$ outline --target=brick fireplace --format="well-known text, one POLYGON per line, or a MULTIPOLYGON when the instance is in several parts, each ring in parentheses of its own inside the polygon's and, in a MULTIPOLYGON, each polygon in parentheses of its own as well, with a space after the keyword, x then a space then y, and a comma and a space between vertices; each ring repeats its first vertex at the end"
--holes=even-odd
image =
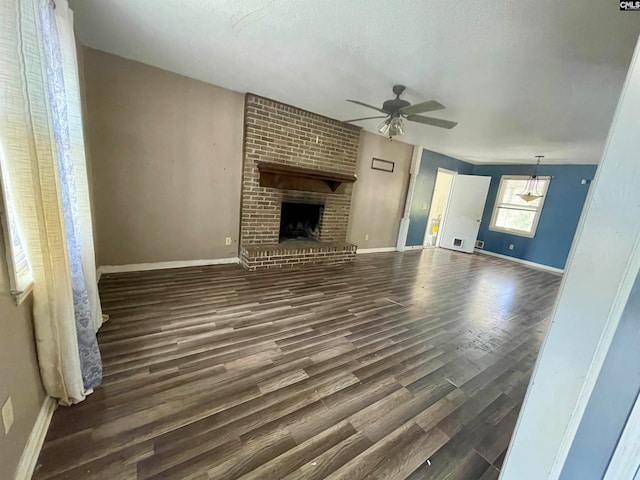
POLYGON ((361 128, 248 93, 245 99, 245 127, 241 222, 241 237, 240 258, 244 267, 252 270, 310 263, 327 263, 334 264, 352 261, 357 248, 346 241, 350 211, 352 184, 354 180, 361 128), (312 217, 304 219, 305 211, 312 217), (283 236, 283 229, 290 231, 283 236), (281 226, 281 218, 287 225, 281 226))

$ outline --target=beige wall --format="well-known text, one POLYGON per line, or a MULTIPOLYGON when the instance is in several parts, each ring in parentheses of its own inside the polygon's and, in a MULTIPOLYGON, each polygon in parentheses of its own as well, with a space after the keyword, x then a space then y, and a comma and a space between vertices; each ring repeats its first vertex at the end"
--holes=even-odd
POLYGON ((361 131, 357 170, 357 180, 354 185, 348 240, 362 249, 388 247, 395 247, 407 192, 413 146, 367 132, 361 131), (394 172, 390 173, 371 169, 371 161, 373 157, 396 162, 394 172), (364 239, 368 234, 368 240, 364 239))
MULTIPOLYGON (((0 248, 0 405, 4 404, 8 397, 11 396, 14 412, 15 421, 7 436, 0 421, 0 478, 12 478, 45 397, 41 384, 36 356, 29 299, 20 306, 16 307, 9 293, 4 248, 0 248)), ((0 246, 5 245, 0 235, 0 246)))
POLYGON ((86 128, 93 181, 98 265, 118 265, 139 263, 236 257, 238 250, 244 96, 241 94, 85 47, 83 53, 86 106, 86 128), (225 237, 232 237, 233 245, 225 246, 225 237))

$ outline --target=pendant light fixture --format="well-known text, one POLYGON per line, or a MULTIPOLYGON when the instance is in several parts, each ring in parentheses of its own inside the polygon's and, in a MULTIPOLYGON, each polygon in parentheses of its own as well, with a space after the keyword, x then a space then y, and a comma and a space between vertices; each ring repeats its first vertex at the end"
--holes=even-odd
POLYGON ((538 191, 538 185, 539 181, 538 176, 538 168, 542 158, 545 158, 541 154, 535 157, 537 160, 534 172, 527 180, 527 183, 523 192, 518 194, 518 196, 528 203, 537 200, 543 196, 538 191))

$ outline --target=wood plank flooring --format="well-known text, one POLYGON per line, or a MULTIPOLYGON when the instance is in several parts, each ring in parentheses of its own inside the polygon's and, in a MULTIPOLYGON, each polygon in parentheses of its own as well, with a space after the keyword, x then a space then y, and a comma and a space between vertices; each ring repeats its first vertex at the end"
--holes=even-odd
POLYGON ((497 479, 560 282, 559 276, 491 257, 436 250, 359 255, 353 264, 251 273, 232 265, 108 275, 100 283, 104 311, 111 317, 98 334, 104 363, 104 383, 83 404, 57 409, 33 478, 38 479, 364 479, 497 479))

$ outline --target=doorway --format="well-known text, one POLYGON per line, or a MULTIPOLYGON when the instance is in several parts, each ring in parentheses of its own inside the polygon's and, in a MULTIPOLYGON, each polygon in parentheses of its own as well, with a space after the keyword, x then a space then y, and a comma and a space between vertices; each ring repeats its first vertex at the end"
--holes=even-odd
POLYGON ((455 172, 439 168, 437 172, 433 195, 432 196, 431 205, 427 222, 423 245, 425 247, 438 247, 440 243, 442 221, 446 210, 455 172))

